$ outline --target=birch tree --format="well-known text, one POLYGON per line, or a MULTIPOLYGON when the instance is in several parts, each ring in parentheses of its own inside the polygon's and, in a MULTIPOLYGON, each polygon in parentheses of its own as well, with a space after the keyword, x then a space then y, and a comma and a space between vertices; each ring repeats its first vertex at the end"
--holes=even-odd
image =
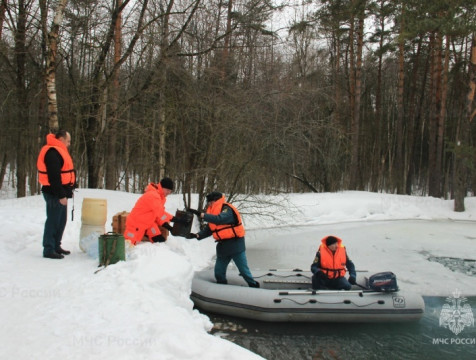
POLYGON ((48 12, 46 0, 39 0, 41 13, 43 35, 46 40, 45 73, 45 80, 48 103, 48 120, 49 130, 53 132, 59 129, 58 112, 56 85, 56 69, 57 63, 59 30, 63 20, 64 13, 68 0, 59 0, 56 7, 50 30, 47 30, 47 12, 48 12))

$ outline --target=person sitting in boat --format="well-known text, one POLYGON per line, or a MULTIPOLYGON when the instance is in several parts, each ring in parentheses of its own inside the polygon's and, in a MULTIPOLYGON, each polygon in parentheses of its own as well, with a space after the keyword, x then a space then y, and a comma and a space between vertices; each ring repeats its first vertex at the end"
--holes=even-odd
POLYGON ((207 226, 198 233, 191 233, 186 237, 190 239, 194 238, 201 240, 212 235, 217 243, 216 248, 216 259, 214 271, 217 283, 223 284, 227 284, 226 271, 228 264, 233 260, 244 279, 250 287, 260 288, 260 284, 254 280, 247 263, 245 248, 245 231, 240 214, 236 208, 229 203, 225 202, 225 198, 222 193, 215 191, 206 196, 207 202, 207 208, 205 213, 194 209, 186 209, 207 222, 207 226))
POLYGON ((349 258, 340 238, 333 236, 326 236, 321 241, 321 243, 311 267, 312 277, 312 288, 316 290, 323 289, 350 290, 352 285, 356 284, 356 273, 354 264, 349 258), (349 275, 348 281, 345 277, 346 269, 348 270, 350 277, 349 275))

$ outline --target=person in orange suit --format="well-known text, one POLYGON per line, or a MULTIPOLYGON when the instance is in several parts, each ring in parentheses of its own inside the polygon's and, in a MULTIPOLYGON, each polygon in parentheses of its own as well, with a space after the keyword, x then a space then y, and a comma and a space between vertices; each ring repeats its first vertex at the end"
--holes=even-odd
POLYGON ((169 222, 180 221, 172 215, 165 211, 165 207, 166 197, 173 192, 174 184, 170 178, 165 177, 158 184, 150 183, 146 188, 145 192, 137 201, 127 218, 124 234, 124 238, 133 245, 139 244, 145 236, 152 242, 164 242, 166 239, 158 226, 161 226, 171 230, 169 222))

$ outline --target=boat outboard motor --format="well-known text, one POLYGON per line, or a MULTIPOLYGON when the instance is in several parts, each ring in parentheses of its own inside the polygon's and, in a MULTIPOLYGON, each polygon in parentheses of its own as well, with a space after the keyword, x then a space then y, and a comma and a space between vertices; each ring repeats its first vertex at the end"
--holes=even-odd
POLYGON ((395 273, 390 272, 382 272, 372 275, 368 279, 367 287, 373 291, 384 292, 395 292, 399 290, 397 285, 397 281, 395 273))

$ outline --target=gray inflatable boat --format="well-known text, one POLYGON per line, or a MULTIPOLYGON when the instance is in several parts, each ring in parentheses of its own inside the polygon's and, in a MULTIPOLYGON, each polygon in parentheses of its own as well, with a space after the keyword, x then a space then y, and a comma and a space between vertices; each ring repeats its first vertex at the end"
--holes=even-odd
POLYGON ((266 271, 252 270, 255 279, 260 282, 261 288, 250 288, 238 273, 229 269, 227 273, 228 285, 216 284, 213 269, 202 271, 196 272, 193 279, 191 298, 198 309, 212 313, 271 322, 390 322, 413 321, 419 320, 424 312, 424 302, 422 297, 418 294, 401 291, 386 292, 367 290, 354 286, 352 290, 320 290, 316 291, 311 289, 311 272, 298 269, 281 270, 273 269, 266 271))

